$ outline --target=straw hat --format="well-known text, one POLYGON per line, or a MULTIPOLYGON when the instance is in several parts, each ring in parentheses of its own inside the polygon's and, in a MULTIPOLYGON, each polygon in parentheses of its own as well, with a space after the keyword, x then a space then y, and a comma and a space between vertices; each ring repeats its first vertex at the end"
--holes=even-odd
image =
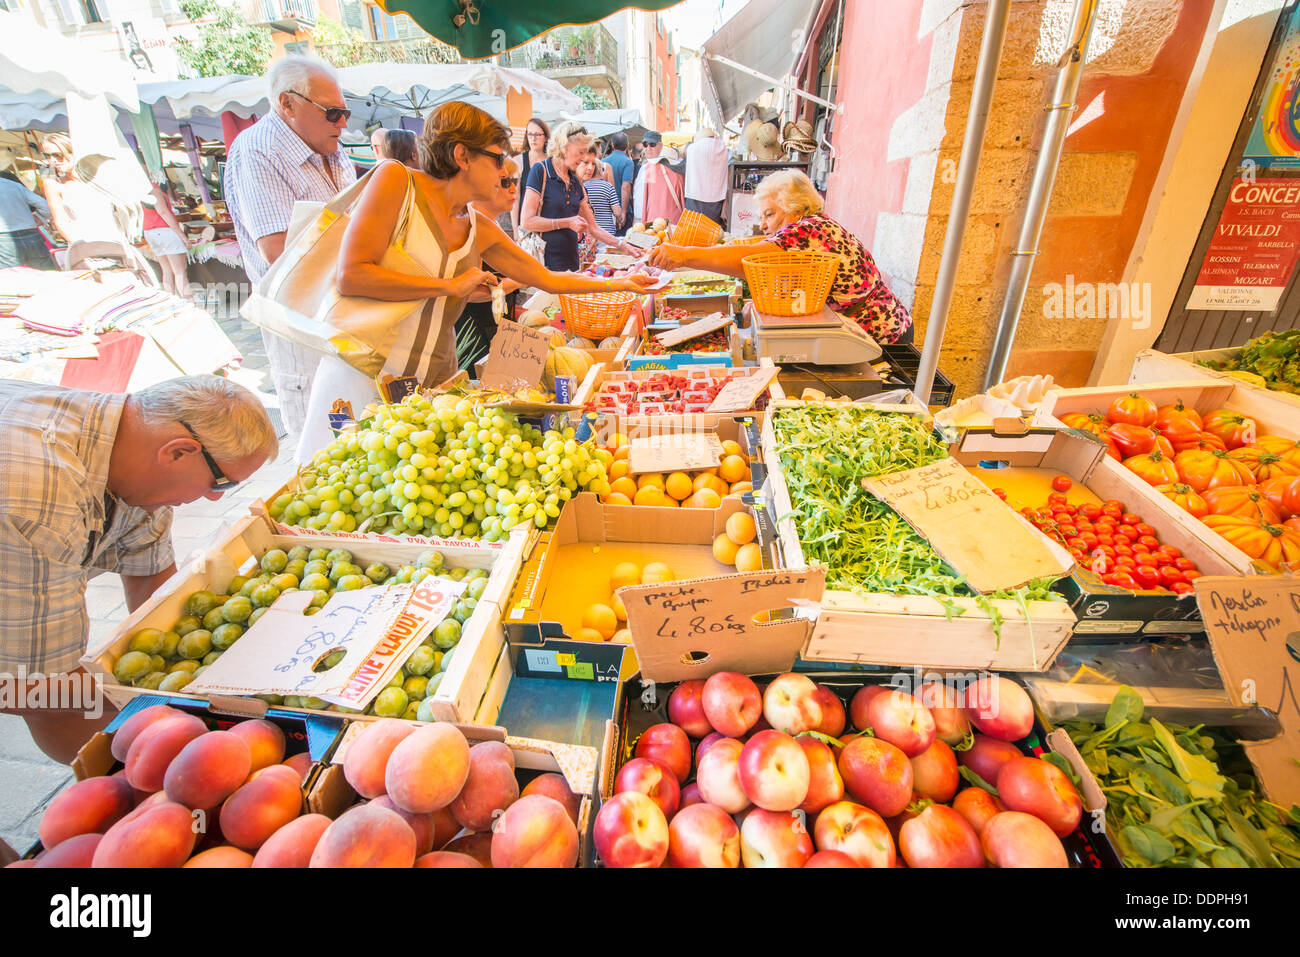
POLYGON ((773 161, 778 159, 784 154, 780 144, 779 130, 775 122, 767 122, 755 120, 747 125, 743 133, 747 151, 751 153, 759 161, 773 161))
POLYGON ((816 151, 817 145, 812 124, 806 120, 799 120, 795 122, 787 122, 783 127, 781 137, 783 150, 796 152, 802 154, 808 154, 816 151))

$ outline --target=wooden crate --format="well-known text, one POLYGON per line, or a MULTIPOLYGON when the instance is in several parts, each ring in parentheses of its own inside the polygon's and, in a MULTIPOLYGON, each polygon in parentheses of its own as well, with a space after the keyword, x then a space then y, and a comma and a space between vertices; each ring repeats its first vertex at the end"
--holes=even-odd
MULTIPOLYGON (((1000 637, 995 633, 992 617, 971 598, 954 598, 951 604, 962 613, 949 618, 942 602, 929 597, 880 594, 863 595, 827 588, 811 634, 801 654, 804 659, 902 667, 918 666, 949 670, 986 670, 1040 672, 1049 668, 1070 637, 1076 617, 1065 602, 1041 601, 1028 603, 1029 615, 1026 619, 1017 602, 1000 600, 990 602, 1003 618, 1000 637)), ((781 568, 806 568, 806 562, 791 513, 791 497, 783 475, 770 413, 763 422, 762 446, 768 467, 767 493, 771 496, 773 513, 777 518, 777 549, 781 568)), ((919 406, 867 406, 882 411, 927 415, 929 411, 919 406)), ((782 407, 822 403, 803 403, 787 401, 773 403, 772 413, 782 407)))
MULTIPOLYGON (((1295 414, 1277 416, 1278 409, 1274 406, 1268 411, 1275 417, 1269 418, 1243 407, 1243 403, 1259 407, 1258 394, 1264 390, 1243 391, 1241 381, 1226 377, 1143 384, 1136 390, 1161 406, 1180 401, 1203 414, 1222 408, 1234 409, 1255 418, 1260 434, 1273 434, 1300 440, 1300 417, 1295 414)), ((1238 574, 1267 573, 1267 569, 1257 566, 1252 559, 1164 496, 1153 492, 1151 487, 1129 469, 1115 468, 1116 479, 1133 490, 1125 497, 1143 500, 1144 506, 1163 514, 1167 522, 1175 523, 1206 544, 1238 574)), ((1104 412, 1113 399, 1134 392, 1134 385, 1054 390, 1045 398, 1042 409, 1043 422, 1063 427, 1061 416, 1075 412, 1104 412)))
MULTIPOLYGON (((506 649, 501 610, 508 599, 532 538, 522 535, 512 536, 501 548, 465 547, 452 543, 440 548, 450 567, 490 569, 488 584, 469 620, 465 624, 451 665, 434 696, 433 713, 438 720, 475 722, 483 710, 494 720, 505 690, 496 693, 494 680, 506 649)), ((106 639, 87 650, 81 661, 88 671, 103 677, 105 694, 119 707, 138 694, 164 695, 168 693, 119 685, 111 672, 135 631, 151 627, 166 631, 182 616, 186 598, 198 590, 211 589, 223 594, 236 573, 270 548, 315 547, 341 547, 334 537, 280 536, 261 518, 248 515, 229 529, 228 533, 188 568, 182 569, 162 586, 106 639)), ((410 563, 428 547, 422 545, 368 540, 349 548, 361 564, 379 561, 393 566, 410 563)), ((266 710, 260 699, 220 698, 250 713, 266 710)), ((180 691, 173 696, 191 700, 204 700, 180 691)), ((337 712, 315 712, 308 709, 285 709, 305 713, 322 713, 337 716, 337 712)), ((367 721, 368 716, 352 716, 367 721)))
POLYGON ((1300 422, 1300 395, 1259 387, 1236 377, 1199 365, 1197 360, 1223 360, 1240 351, 1240 346, 1231 348, 1174 354, 1168 354, 1153 350, 1145 350, 1136 356, 1129 380, 1130 384, 1143 384, 1206 378, 1234 384, 1236 388, 1227 405, 1258 420, 1289 423, 1294 430, 1300 422))

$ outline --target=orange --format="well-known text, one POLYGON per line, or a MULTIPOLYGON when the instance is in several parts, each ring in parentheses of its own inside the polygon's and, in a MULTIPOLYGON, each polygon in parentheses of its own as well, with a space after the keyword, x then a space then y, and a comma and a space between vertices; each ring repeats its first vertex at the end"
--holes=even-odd
POLYGON ((646 565, 642 573, 641 584, 658 584, 675 581, 675 574, 669 566, 661 562, 656 562, 646 565))
POLYGON ((613 456, 614 460, 628 460, 630 453, 630 446, 621 446, 615 450, 613 456))
POLYGON ((747 513, 739 512, 728 518, 726 525, 726 534, 738 547, 753 541, 756 531, 754 519, 747 513))
POLYGON ((575 637, 575 640, 591 642, 602 642, 606 640, 605 636, 600 632, 590 628, 583 627, 579 629, 575 637))
POLYGON ((749 473, 749 469, 745 460, 738 455, 729 455, 720 463, 718 474, 720 478, 729 484, 745 480, 749 473))
POLYGON ((752 483, 747 481, 743 481, 735 483, 730 487, 729 494, 734 495, 752 491, 752 483))
POLYGON ((733 440, 724 440, 721 444, 725 455, 730 456, 734 455, 743 457, 743 451, 739 443, 733 440))
POLYGON ((712 509, 717 508, 721 505, 721 496, 712 489, 706 488, 695 493, 693 497, 696 508, 712 509))
POLYGON ((584 628, 592 629, 598 632, 603 640, 609 639, 618 628, 618 618, 614 610, 606 605, 597 603, 587 607, 582 616, 582 624, 584 628))
POLYGON ((663 506, 665 503, 665 497, 663 492, 659 487, 652 485, 648 485, 638 489, 633 500, 635 505, 642 506, 663 506))
POLYGON ((611 600, 611 606, 617 618, 621 622, 627 622, 627 615, 625 605, 619 596, 614 595, 611 600))
POLYGON ((679 507, 683 504, 670 496, 664 495, 660 504, 664 507, 671 507, 675 508, 679 507))
POLYGON ((758 571, 762 569, 762 555, 760 547, 754 542, 740 547, 736 555, 735 564, 738 571, 745 572, 758 571))
POLYGON ((637 484, 628 477, 624 476, 616 479, 610 483, 611 493, 619 493, 631 500, 636 494, 638 490, 637 484))
POLYGON ((610 481, 627 476, 629 471, 629 463, 625 460, 618 460, 607 463, 607 475, 610 481))
POLYGON ((604 448, 613 454, 620 448, 628 446, 628 438, 625 434, 619 433, 614 436, 612 441, 604 448))
POLYGON ((692 482, 689 476, 682 472, 672 472, 665 481, 665 489, 670 497, 678 501, 682 501, 691 495, 693 490, 692 482))
POLYGON ((636 477, 636 484, 638 489, 644 488, 648 486, 654 486, 664 491, 665 483, 662 473, 645 473, 636 477))
POLYGON ((717 536, 712 546, 714 558, 722 564, 734 565, 739 547, 724 533, 717 536))
POLYGON ((622 587, 641 583, 642 572, 640 567, 631 562, 622 562, 615 566, 610 576, 610 586, 612 592, 622 587))
POLYGON ((633 505, 632 500, 625 495, 619 492, 611 492, 603 497, 604 504, 613 505, 633 505))

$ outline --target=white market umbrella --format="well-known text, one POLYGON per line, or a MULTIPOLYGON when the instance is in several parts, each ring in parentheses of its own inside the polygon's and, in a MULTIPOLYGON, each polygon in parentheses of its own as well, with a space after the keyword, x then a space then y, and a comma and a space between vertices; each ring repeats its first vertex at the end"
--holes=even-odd
POLYGON ((44 94, 61 100, 71 93, 86 98, 104 95, 111 104, 133 111, 138 109, 137 88, 128 63, 120 57, 89 50, 75 41, 40 27, 28 18, 4 11, 0 16, 0 86, 19 94, 44 94))

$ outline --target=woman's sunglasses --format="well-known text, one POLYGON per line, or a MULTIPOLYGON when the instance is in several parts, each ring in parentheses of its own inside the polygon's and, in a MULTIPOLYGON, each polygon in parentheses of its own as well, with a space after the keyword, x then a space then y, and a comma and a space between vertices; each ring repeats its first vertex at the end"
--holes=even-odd
POLYGON ((297 91, 293 90, 289 90, 287 91, 301 98, 322 111, 327 122, 332 123, 337 123, 341 120, 346 120, 352 115, 351 110, 337 107, 324 107, 297 91))
POLYGON ((520 178, 516 176, 514 177, 502 177, 500 180, 500 187, 503 189, 511 189, 517 187, 520 178))
POLYGON ((504 169, 506 163, 509 158, 506 153, 493 151, 481 148, 466 145, 471 151, 491 158, 495 161, 498 169, 504 169))

